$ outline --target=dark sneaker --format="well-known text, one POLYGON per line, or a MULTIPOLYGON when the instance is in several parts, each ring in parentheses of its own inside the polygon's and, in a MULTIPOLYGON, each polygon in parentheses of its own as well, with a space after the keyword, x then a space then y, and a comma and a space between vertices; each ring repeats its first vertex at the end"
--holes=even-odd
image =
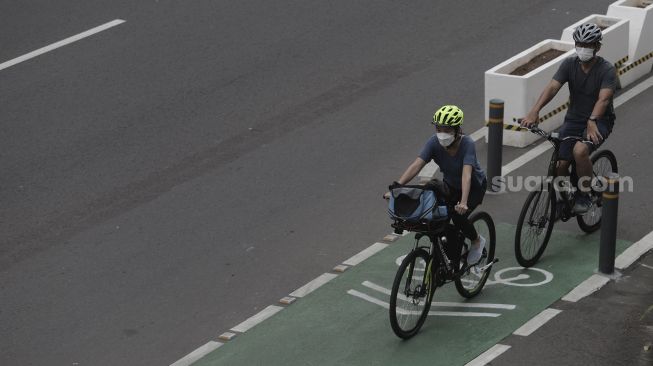
POLYGON ((573 212, 577 214, 583 214, 587 212, 591 206, 591 202, 588 196, 584 194, 580 194, 576 196, 575 203, 573 208, 573 212))

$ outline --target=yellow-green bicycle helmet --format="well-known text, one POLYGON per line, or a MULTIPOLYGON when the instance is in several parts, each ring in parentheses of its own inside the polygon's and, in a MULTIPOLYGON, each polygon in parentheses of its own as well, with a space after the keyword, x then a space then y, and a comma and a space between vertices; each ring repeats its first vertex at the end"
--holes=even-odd
POLYGON ((433 118, 433 124, 443 126, 458 127, 462 126, 464 117, 463 111, 458 107, 454 105, 445 105, 440 108, 434 113, 433 118))

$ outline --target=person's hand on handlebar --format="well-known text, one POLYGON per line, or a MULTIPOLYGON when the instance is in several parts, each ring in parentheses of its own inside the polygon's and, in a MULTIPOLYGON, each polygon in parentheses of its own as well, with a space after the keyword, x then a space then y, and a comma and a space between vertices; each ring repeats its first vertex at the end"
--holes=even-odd
POLYGON ((392 193, 388 192, 385 192, 387 193, 384 193, 383 197, 385 200, 389 200, 390 198, 390 194, 392 193))
POLYGON ((537 112, 530 111, 525 117, 523 117, 520 121, 520 126, 529 128, 535 125, 539 122, 539 116, 537 112))
POLYGON ((456 204, 454 208, 457 213, 461 215, 464 215, 469 209, 466 203, 457 202, 459 203, 457 204, 456 204))

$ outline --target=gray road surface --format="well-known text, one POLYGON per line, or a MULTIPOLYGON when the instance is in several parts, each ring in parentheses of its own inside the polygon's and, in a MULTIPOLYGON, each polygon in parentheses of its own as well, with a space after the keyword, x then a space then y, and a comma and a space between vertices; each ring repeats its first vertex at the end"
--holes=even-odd
MULTIPOLYGON (((483 71, 545 38, 559 38, 562 29, 588 14, 605 12, 610 1, 412 2, 408 5, 389 1, 281 2, 251 1, 50 2, 38 0, 0 5, 0 63, 114 19, 125 19, 127 23, 0 72, 1 169, 0 188, 0 365, 156 365, 169 364, 390 232, 381 193, 414 157, 432 131, 428 122, 435 107, 456 102, 466 111, 466 128, 470 133, 483 125, 483 71)), ((648 210, 640 190, 635 192, 628 222, 621 226, 620 236, 633 240, 652 229, 641 217, 648 210)), ((522 198, 518 195, 488 199, 485 207, 502 221, 515 222, 522 198)), ((622 129, 627 146, 616 144, 619 157, 650 152, 645 135, 622 129)), ((643 124, 651 92, 629 103, 633 125, 643 124)), ((623 168, 642 176, 650 166, 645 159, 628 159, 623 168)), ((535 162, 523 169, 541 172, 543 164, 535 162)), ((508 150, 506 156, 516 156, 519 152, 508 150)))

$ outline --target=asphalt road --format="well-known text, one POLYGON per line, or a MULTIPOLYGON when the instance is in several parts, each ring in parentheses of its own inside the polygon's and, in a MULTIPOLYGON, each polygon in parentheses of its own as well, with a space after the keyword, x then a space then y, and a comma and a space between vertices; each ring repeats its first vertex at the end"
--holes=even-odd
MULTIPOLYGON (((171 363, 369 245, 390 230, 380 195, 388 183, 397 178, 432 132, 428 122, 436 106, 455 102, 465 109, 468 133, 482 127, 484 71, 544 38, 558 38, 564 27, 591 13, 604 13, 610 1, 411 2, 410 6, 389 1, 281 2, 245 1, 51 2, 38 0, 0 5, 0 63, 117 18, 127 20, 124 24, 7 69, 0 71, 0 167, 3 173, 0 182, 0 365, 158 365, 171 363)), ((486 209, 502 220, 515 221, 522 198, 488 198, 486 209)), ((631 240, 650 230, 645 203, 627 213, 636 219, 621 226, 620 234, 631 240)), ((642 125, 648 104, 641 95, 627 105, 635 114, 630 123, 642 125)), ((626 148, 641 146, 648 153, 645 134, 628 135, 626 148)), ((646 158, 629 160, 629 171, 646 176, 646 158)), ((635 191, 632 200, 642 203, 651 196, 635 191)), ((529 168, 541 175, 541 164, 529 168)), ((520 153, 507 149, 507 158, 520 153)))

